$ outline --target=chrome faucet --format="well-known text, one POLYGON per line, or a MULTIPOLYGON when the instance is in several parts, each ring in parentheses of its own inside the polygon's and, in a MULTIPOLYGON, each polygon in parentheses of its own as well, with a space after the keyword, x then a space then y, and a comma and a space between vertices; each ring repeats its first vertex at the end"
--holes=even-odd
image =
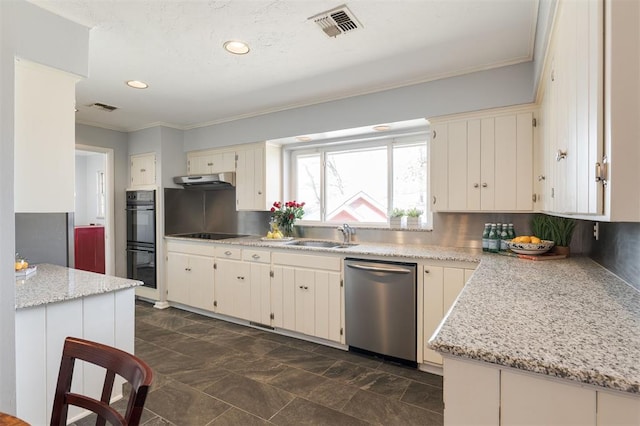
POLYGON ((355 234, 355 228, 352 227, 345 223, 337 228, 343 235, 343 244, 349 244, 350 242, 351 236, 355 234))

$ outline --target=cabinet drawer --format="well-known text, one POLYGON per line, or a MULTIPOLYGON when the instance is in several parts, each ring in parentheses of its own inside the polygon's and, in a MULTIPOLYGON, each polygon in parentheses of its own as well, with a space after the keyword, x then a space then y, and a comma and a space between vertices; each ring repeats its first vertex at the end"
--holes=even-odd
POLYGON ((226 246, 217 246, 215 249, 215 256, 219 258, 224 258, 228 259, 241 260, 242 256, 242 249, 226 246))
POLYGON ((271 251, 260 250, 244 249, 242 255, 242 260, 247 261, 262 263, 270 263, 271 259, 271 251))
POLYGON ((215 252, 214 246, 210 244, 206 243, 193 243, 189 242, 177 241, 166 241, 166 248, 168 252, 177 252, 187 254, 192 254, 196 255, 209 256, 213 257, 215 252))
POLYGON ((340 257, 326 256, 304 255, 280 252, 276 253, 273 253, 273 263, 288 266, 294 266, 307 268, 331 270, 340 272, 343 259, 340 257))

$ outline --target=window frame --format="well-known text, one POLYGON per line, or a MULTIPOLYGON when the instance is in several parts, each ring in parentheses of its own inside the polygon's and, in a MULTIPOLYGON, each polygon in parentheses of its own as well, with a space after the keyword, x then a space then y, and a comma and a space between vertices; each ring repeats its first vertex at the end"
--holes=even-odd
POLYGON ((425 225, 423 229, 428 230, 432 229, 432 213, 429 202, 430 190, 430 166, 429 143, 430 139, 428 131, 420 131, 405 135, 397 135, 381 136, 352 140, 345 140, 338 142, 313 145, 298 145, 285 148, 288 153, 287 157, 290 163, 289 172, 289 194, 293 195, 289 198, 296 198, 298 179, 297 158, 302 156, 319 155, 320 159, 320 220, 299 219, 299 225, 335 227, 337 222, 326 222, 326 158, 328 153, 345 152, 381 147, 386 147, 387 153, 387 193, 388 201, 386 222, 346 222, 357 227, 384 228, 390 228, 390 215, 394 206, 394 153, 394 147, 408 146, 424 144, 426 150, 425 175, 425 225))

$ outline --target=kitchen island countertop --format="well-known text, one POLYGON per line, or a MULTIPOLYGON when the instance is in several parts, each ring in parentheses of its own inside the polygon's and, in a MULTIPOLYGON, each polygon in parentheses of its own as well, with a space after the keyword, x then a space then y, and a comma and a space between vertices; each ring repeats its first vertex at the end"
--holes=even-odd
POLYGON ((435 335, 429 343, 430 347, 442 353, 491 363, 636 394, 640 393, 640 293, 625 282, 590 259, 581 257, 543 262, 528 261, 495 255, 486 255, 435 335))
POLYGON ((142 285, 140 281, 99 274, 50 264, 38 264, 36 272, 26 277, 16 277, 15 305, 16 309, 32 307, 115 291, 142 285))

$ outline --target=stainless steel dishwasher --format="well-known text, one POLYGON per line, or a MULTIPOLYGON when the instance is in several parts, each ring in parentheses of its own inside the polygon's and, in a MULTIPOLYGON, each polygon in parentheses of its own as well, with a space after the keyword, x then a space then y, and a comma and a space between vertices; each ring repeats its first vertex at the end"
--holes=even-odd
POLYGON ((416 334, 417 318, 416 264, 348 258, 344 262, 345 279, 346 341, 350 348, 363 350, 415 363, 417 359, 417 338, 416 334))

